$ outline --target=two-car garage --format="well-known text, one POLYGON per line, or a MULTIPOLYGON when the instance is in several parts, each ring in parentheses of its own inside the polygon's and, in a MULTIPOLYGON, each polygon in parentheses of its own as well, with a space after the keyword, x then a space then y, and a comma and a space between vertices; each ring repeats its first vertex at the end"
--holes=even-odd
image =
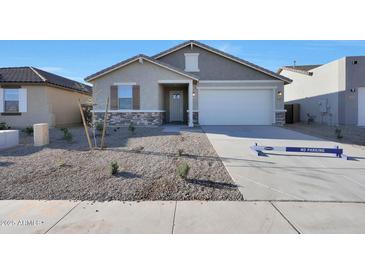
POLYGON ((213 87, 211 88, 203 88, 199 89, 198 97, 199 111, 199 121, 200 125, 272 125, 273 121, 274 107, 274 102, 273 89, 251 89, 230 87, 220 88, 213 87))

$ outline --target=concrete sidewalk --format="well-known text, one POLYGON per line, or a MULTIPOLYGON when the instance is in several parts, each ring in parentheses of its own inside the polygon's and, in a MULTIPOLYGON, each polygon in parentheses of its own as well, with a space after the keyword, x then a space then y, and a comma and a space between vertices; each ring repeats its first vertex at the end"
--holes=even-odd
POLYGON ((228 234, 241 233, 350 233, 365 233, 365 203, 308 202, 252 202, 247 201, 239 202, 231 202, 227 201, 209 202, 191 201, 121 202, 117 201, 100 203, 99 202, 45 201, 6 201, 0 201, 0 233, 137 233, 165 234, 178 233, 224 233, 228 234))

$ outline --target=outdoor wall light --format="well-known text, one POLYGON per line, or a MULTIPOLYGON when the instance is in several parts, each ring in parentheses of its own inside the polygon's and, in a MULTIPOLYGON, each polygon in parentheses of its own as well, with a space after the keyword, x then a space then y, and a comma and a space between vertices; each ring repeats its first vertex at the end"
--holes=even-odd
POLYGON ((282 91, 278 91, 277 94, 278 96, 282 96, 283 94, 283 92, 282 91))
POLYGON ((352 88, 354 89, 350 89, 350 92, 354 93, 355 91, 356 93, 356 89, 352 88))
POLYGON ((194 90, 193 94, 194 98, 196 96, 196 92, 194 90))

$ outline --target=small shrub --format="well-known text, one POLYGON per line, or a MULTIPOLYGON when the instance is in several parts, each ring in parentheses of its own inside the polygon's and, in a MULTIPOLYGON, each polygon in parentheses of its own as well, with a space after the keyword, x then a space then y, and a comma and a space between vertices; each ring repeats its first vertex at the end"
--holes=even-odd
POLYGON ((133 135, 135 131, 135 125, 134 127, 133 123, 130 123, 128 127, 128 129, 133 135))
POLYGON ((99 122, 98 121, 95 125, 96 130, 100 132, 102 132, 104 127, 103 123, 99 122))
POLYGON ((111 175, 115 175, 117 174, 119 170, 119 166, 117 162, 116 161, 112 161, 110 164, 110 173, 111 175))
POLYGON ((9 127, 8 124, 5 122, 0 122, 0 130, 6 130, 10 129, 10 125, 9 127))
POLYGON ((340 128, 336 128, 335 130, 335 134, 337 139, 342 139, 343 137, 342 133, 342 129, 340 128))
POLYGON ((186 179, 190 169, 189 165, 187 163, 184 163, 180 164, 177 168, 177 175, 182 178, 185 179, 186 179))
POLYGON ((314 122, 315 118, 315 116, 311 115, 308 113, 307 114, 307 123, 310 124, 314 122))
POLYGON ((34 131, 32 126, 29 126, 25 128, 24 131, 26 134, 30 136, 31 134, 32 136, 34 131))
POLYGON ((61 160, 58 160, 57 164, 59 168, 67 166, 66 165, 66 164, 64 160, 63 159, 59 159, 61 160))
POLYGON ((63 139, 69 142, 71 142, 73 140, 73 136, 71 132, 66 128, 62 128, 60 129, 63 133, 63 139))
POLYGON ((60 131, 62 131, 64 133, 70 131, 66 128, 61 128, 60 131))
POLYGON ((73 136, 71 132, 66 132, 68 133, 65 133, 63 138, 67 141, 70 142, 73 140, 73 136))
POLYGON ((183 149, 178 149, 178 156, 181 157, 183 155, 184 151, 183 149))

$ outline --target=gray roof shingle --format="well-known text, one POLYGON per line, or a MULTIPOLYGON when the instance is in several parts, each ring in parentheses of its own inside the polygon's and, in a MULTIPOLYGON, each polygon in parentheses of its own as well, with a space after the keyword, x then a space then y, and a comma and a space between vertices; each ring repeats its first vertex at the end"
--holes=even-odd
POLYGON ((30 83, 49 84, 73 90, 79 92, 92 93, 92 87, 69 79, 52 73, 47 72, 37 68, 31 67, 9 67, 7 68, 0 68, 0 83, 30 83))

